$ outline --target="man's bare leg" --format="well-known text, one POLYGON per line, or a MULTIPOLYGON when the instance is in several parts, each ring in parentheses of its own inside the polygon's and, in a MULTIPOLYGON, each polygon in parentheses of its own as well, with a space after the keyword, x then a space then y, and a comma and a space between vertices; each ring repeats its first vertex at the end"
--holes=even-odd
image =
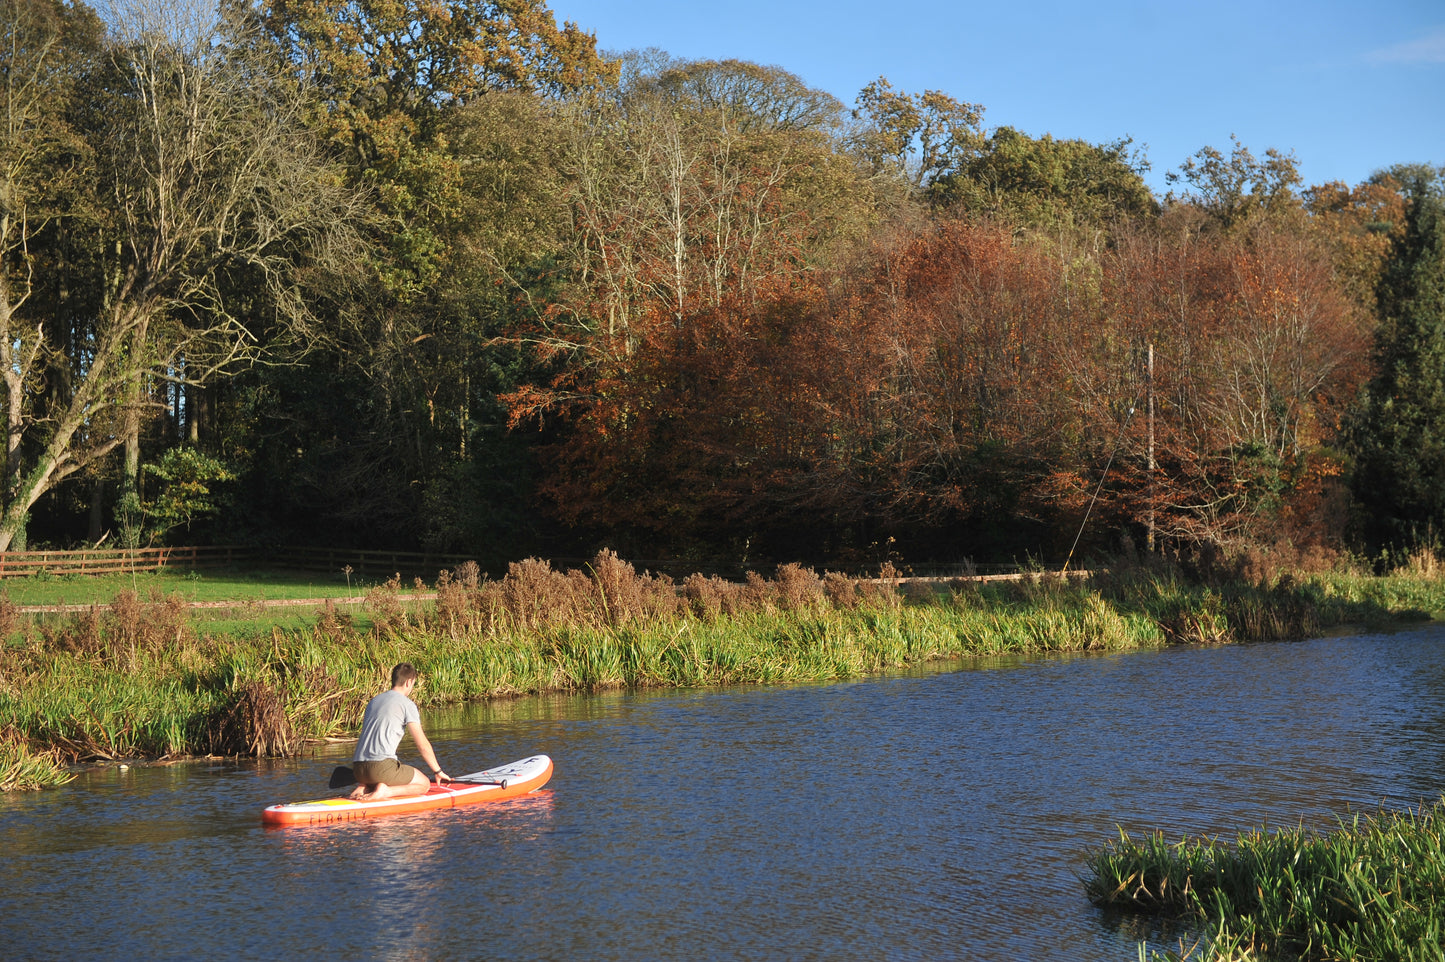
POLYGON ((388 785, 384 783, 374 786, 371 791, 358 795, 352 794, 352 798, 362 801, 375 801, 389 798, 406 797, 420 795, 427 792, 431 784, 427 776, 413 767, 413 773, 412 781, 405 785, 399 786, 388 785))

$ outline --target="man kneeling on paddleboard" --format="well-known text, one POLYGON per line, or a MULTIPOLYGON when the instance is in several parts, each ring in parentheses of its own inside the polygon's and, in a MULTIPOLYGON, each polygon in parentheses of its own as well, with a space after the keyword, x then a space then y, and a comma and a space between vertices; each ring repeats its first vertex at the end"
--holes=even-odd
POLYGON ((453 781, 438 764, 434 751, 421 726, 419 711, 410 696, 419 679, 417 670, 408 663, 399 663, 392 670, 392 688, 372 698, 366 707, 352 770, 358 786, 349 796, 354 800, 368 801, 424 794, 431 784, 428 776, 412 766, 401 764, 396 756, 403 733, 410 733, 417 749, 438 783, 453 781))

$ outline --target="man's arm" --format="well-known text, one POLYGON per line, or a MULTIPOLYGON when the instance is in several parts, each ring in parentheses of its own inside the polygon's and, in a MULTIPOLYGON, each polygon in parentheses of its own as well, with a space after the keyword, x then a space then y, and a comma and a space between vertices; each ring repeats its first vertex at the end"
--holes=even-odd
POLYGON ((428 775, 433 778, 439 783, 453 780, 441 769, 431 744, 423 732, 420 722, 409 722, 406 727, 423 759, 429 767, 428 775))

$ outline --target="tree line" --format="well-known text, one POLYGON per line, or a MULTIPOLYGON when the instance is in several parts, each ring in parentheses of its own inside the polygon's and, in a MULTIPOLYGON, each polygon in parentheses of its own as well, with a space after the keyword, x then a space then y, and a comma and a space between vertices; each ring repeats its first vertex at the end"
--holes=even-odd
POLYGON ((1445 169, 1401 164, 1358 184, 1303 185, 1293 155, 1232 143, 1182 160, 1162 198, 1145 185, 1148 162, 1127 139, 1100 145, 984 125, 985 108, 940 91, 906 92, 879 77, 848 106, 778 66, 678 59, 656 49, 608 55, 578 25, 558 23, 542 1, 123 0, 95 9, 78 0, 0 0, 0 357, 7 436, 0 547, 179 541, 321 543, 470 552, 487 561, 615 548, 627 556, 695 561, 1059 560, 1071 552, 1254 546, 1372 555, 1434 544, 1445 518, 1445 421, 1445 169))

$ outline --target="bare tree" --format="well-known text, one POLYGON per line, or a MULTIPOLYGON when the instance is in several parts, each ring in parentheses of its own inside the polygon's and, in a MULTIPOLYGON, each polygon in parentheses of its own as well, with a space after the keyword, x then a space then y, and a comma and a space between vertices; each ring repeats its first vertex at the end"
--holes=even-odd
MULTIPOLYGON (((64 119, 81 57, 98 49, 100 22, 85 8, 48 0, 0 0, 0 383, 4 391, 5 449, 3 502, 8 508, 23 480, 23 446, 28 425, 36 418, 32 403, 47 362, 48 345, 44 324, 27 308, 43 279, 36 277, 43 269, 36 249, 47 230, 63 213, 63 197, 88 171, 85 145, 64 119)), ((7 543, 17 537, 24 547, 24 513, 10 528, 7 543)))
MULTIPOLYGON (((133 484, 139 465, 138 432, 152 382, 200 383, 258 358, 260 326, 302 320, 306 312, 297 287, 298 270, 346 244, 354 199, 330 171, 302 121, 302 92, 288 82, 263 45, 253 42, 245 12, 221 17, 194 1, 140 0, 109 8, 106 60, 96 65, 88 102, 96 113, 86 119, 105 211, 96 228, 105 263, 104 288, 82 356, 69 359, 74 390, 46 413, 44 424, 22 418, 10 431, 31 438, 27 451, 0 518, 0 551, 8 548, 37 498, 68 476, 125 446, 125 476, 133 484)), ((28 350, 36 355, 55 349, 38 331, 28 350)))
POLYGON ((853 175, 829 151, 841 108, 830 96, 810 89, 781 69, 738 62, 665 61, 657 74, 656 53, 627 60, 621 87, 571 99, 567 109, 573 135, 567 161, 581 275, 593 297, 588 307, 602 322, 608 343, 628 355, 647 334, 638 328, 649 317, 679 325, 691 310, 717 308, 730 297, 749 298, 765 285, 816 259, 836 229, 837 212, 820 199, 847 193, 853 175))

